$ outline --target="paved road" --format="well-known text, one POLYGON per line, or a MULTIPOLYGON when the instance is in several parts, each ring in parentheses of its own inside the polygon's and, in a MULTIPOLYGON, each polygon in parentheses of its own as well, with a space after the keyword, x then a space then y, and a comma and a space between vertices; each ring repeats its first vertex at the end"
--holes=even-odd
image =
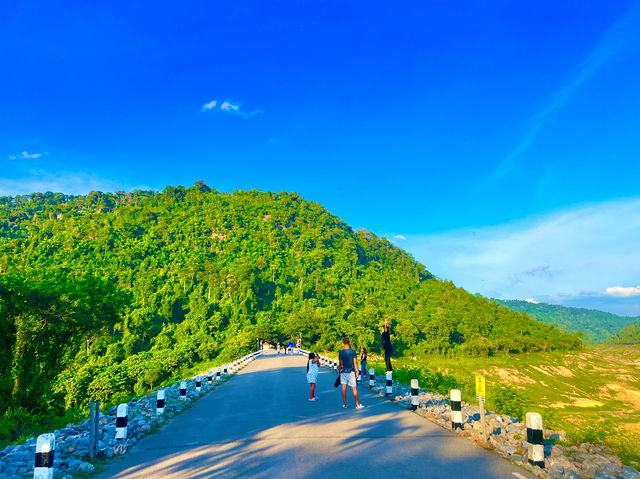
POLYGON ((309 402, 304 358, 297 356, 278 357, 270 355, 256 360, 229 381, 205 397, 195 402, 193 407, 175 418, 158 432, 143 439, 123 457, 111 463, 100 478, 142 478, 169 477, 174 478, 261 477, 273 479, 286 478, 387 478, 391 477, 432 478, 531 478, 535 477, 500 457, 477 447, 468 441, 372 393, 364 386, 360 387, 361 400, 366 409, 356 410, 349 391, 349 409, 342 409, 338 390, 333 388, 334 373, 321 370, 317 392, 320 398, 318 402, 309 402))

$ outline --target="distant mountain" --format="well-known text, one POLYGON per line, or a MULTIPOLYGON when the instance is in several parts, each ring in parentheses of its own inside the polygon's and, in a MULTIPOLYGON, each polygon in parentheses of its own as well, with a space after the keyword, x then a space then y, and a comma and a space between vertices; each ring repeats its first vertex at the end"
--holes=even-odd
POLYGON ((637 318, 622 316, 597 310, 569 307, 545 303, 534 303, 529 301, 515 300, 494 300, 497 302, 508 307, 514 311, 527 313, 534 319, 556 326, 567 331, 583 332, 585 341, 591 343, 598 343, 607 341, 614 335, 633 323, 637 318))
POLYGON ((622 344, 640 344, 640 319, 637 319, 635 322, 627 326, 621 330, 617 333, 612 336, 612 342, 622 344))

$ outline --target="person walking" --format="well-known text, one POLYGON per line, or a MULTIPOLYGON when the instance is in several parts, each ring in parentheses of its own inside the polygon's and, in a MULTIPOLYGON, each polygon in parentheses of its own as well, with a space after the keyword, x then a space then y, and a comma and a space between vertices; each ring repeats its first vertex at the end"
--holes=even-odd
POLYGON ((307 380, 310 385, 309 401, 317 401, 318 397, 314 395, 317 382, 318 374, 318 365, 319 357, 314 353, 309 353, 309 359, 307 365, 307 380))
POLYGON ((347 386, 351 387, 356 405, 356 409, 361 409, 365 407, 359 402, 356 379, 359 374, 359 371, 357 361, 357 353, 351 347, 349 339, 345 337, 343 340, 343 348, 339 354, 339 374, 342 390, 343 408, 347 408, 347 386))
POLYGON ((367 351, 365 347, 361 347, 361 355, 360 359, 361 365, 361 381, 364 381, 368 377, 367 372, 366 363, 367 365, 367 351))
POLYGON ((392 372, 391 357, 393 350, 393 346, 391 342, 390 335, 390 330, 388 320, 386 318, 383 326, 382 337, 382 346, 384 350, 386 368, 387 372, 392 372))

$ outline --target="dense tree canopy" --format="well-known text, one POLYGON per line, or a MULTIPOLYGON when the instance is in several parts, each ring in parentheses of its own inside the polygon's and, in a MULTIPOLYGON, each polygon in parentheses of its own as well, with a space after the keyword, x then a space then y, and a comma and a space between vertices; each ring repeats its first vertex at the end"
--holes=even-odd
POLYGON ((0 198, 0 313, 3 362, 1 382, 8 395, 1 403, 37 408, 39 397, 57 395, 66 407, 83 404, 90 396, 112 402, 122 395, 147 391, 156 384, 195 364, 217 358, 223 359, 254 346, 257 338, 282 341, 302 336, 305 344, 334 350, 343 335, 350 335, 356 344, 379 349, 379 328, 384 318, 391 319, 395 350, 412 354, 429 353, 486 355, 578 347, 581 337, 565 333, 438 279, 405 252, 367 230, 355 231, 319 204, 305 201, 295 193, 265 193, 257 191, 219 193, 199 181, 193 188, 168 187, 161 193, 147 191, 105 193, 93 192, 83 197, 50 193, 0 198), (55 350, 60 362, 53 367, 55 350), (21 383, 30 386, 18 393, 21 383), (43 391, 50 384, 54 393, 43 391))
POLYGON ((580 332, 584 334, 585 341, 592 343, 600 343, 610 340, 611 336, 632 323, 636 318, 617 315, 603 311, 581 308, 567 307, 559 305, 543 303, 534 303, 518 300, 495 300, 515 311, 527 313, 534 319, 553 325, 567 331, 580 332))

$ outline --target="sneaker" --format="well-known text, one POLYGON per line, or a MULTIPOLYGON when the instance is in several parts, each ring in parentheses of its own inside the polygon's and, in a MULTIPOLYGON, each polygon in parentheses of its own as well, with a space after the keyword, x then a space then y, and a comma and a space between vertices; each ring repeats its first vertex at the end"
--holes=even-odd
POLYGON ((356 409, 363 409, 365 406, 361 404, 360 404, 356 406, 356 409))
POLYGON ((346 403, 345 405, 344 403, 342 407, 346 409, 347 407, 346 403))
POLYGON ((310 401, 317 401, 318 399, 318 397, 313 397, 315 398, 310 399, 310 401))

